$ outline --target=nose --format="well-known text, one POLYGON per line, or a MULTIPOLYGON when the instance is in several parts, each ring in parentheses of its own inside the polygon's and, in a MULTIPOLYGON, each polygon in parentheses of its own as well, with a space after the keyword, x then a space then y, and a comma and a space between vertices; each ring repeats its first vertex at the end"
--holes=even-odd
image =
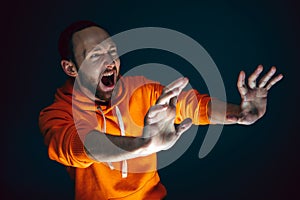
POLYGON ((111 55, 107 55, 106 58, 106 60, 104 64, 106 67, 106 68, 110 69, 114 69, 113 68, 115 65, 115 61, 112 57, 111 55))
MULTIPOLYGON (((112 70, 114 67, 115 66, 114 63, 110 63, 112 64, 106 65, 106 67, 107 69, 112 70)), ((114 62, 114 61, 113 60, 113 62, 114 62)))

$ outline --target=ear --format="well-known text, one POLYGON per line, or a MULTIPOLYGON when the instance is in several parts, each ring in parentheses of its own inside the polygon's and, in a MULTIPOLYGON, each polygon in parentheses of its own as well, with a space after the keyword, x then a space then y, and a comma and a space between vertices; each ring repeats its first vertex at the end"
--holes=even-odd
POLYGON ((78 75, 77 68, 76 69, 75 64, 71 61, 65 60, 61 60, 61 65, 63 70, 68 76, 75 77, 78 75))

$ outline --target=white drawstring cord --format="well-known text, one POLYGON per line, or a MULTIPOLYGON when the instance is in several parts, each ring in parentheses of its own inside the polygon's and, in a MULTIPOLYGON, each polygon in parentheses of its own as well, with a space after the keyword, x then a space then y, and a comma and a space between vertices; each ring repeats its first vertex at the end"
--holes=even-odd
MULTIPOLYGON (((101 113, 103 120, 104 120, 103 125, 103 130, 102 128, 103 133, 106 133, 106 121, 105 116, 100 106, 98 106, 98 109, 101 113)), ((114 170, 114 167, 111 162, 107 162, 107 163, 111 170, 114 170)))
MULTIPOLYGON (((125 131, 124 124, 123 122, 121 113, 118 107, 119 106, 114 107, 116 108, 116 112, 119 125, 120 126, 121 136, 125 136, 125 131)), ((122 161, 122 178, 126 178, 128 173, 126 172, 128 171, 127 160, 123 160, 125 161, 122 161)), ((103 132, 106 133, 106 121, 105 116, 100 106, 99 105, 98 109, 101 113, 104 120, 103 127, 103 132)), ((114 168, 114 167, 111 162, 108 162, 108 164, 111 170, 115 169, 114 168)))
MULTIPOLYGON (((118 120, 118 121, 120 128, 121 132, 121 136, 125 136, 125 131, 124 124, 123 122, 121 113, 118 107, 119 106, 114 107, 116 108, 116 112, 118 120)), ((127 164, 127 160, 123 160, 122 163, 122 178, 126 178, 127 176, 127 168, 128 170, 127 164)))

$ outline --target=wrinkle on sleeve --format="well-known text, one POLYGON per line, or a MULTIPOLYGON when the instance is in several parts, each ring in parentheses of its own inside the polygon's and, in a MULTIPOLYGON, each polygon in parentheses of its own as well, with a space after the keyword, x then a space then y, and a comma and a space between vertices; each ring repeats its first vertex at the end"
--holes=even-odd
POLYGON ((176 109, 176 114, 175 123, 177 124, 181 123, 184 119, 189 118, 192 120, 193 124, 198 125, 205 125, 210 124, 210 121, 208 115, 208 104, 211 99, 211 97, 207 94, 201 94, 196 90, 191 90, 187 91, 182 91, 182 92, 179 96, 176 109))

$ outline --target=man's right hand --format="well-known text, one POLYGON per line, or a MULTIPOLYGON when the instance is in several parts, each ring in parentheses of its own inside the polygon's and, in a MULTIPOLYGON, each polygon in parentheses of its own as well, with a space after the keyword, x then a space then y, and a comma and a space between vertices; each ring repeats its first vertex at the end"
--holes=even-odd
POLYGON ((90 131, 85 138, 84 144, 87 155, 89 155, 91 159, 101 162, 116 162, 141 156, 145 156, 164 150, 171 148, 185 131, 192 125, 191 119, 187 119, 175 128, 174 121, 176 114, 176 105, 178 96, 182 90, 188 83, 188 79, 184 78, 179 78, 164 88, 155 105, 152 106, 147 113, 144 119, 144 128, 142 137, 131 137, 117 136, 103 133, 96 131, 90 131))
POLYGON ((183 89, 188 83, 188 78, 179 78, 164 88, 162 92, 155 105, 150 108, 144 119, 144 124, 143 137, 150 141, 149 142, 144 153, 149 154, 161 151, 162 150, 166 150, 172 147, 184 132, 190 128, 192 124, 192 120, 188 118, 175 128, 174 122, 176 115, 176 109, 177 99, 179 95, 183 89))

